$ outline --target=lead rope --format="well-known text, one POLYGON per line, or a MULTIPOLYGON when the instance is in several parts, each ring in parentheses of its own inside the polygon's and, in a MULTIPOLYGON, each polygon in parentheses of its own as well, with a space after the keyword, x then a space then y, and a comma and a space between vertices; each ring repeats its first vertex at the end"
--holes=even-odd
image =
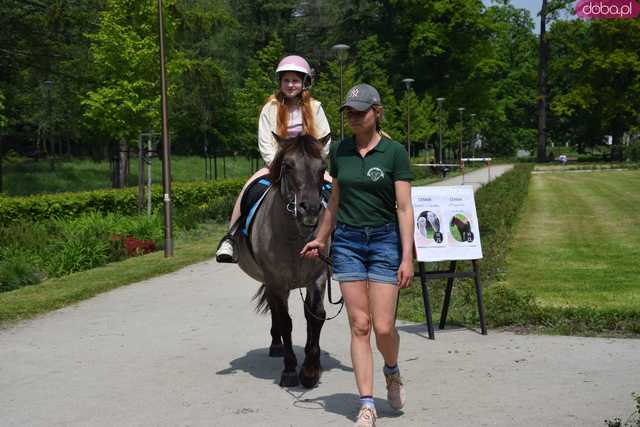
MULTIPOLYGON (((326 316, 326 312, 324 319, 317 316, 312 312, 310 307, 307 304, 302 294, 301 288, 298 288, 299 292, 301 298, 306 311, 313 317, 318 320, 324 321, 333 319, 337 317, 341 312, 344 307, 344 300, 342 296, 336 303, 332 299, 331 273, 330 268, 332 266, 332 262, 330 258, 318 252, 319 257, 321 261, 325 263, 327 267, 327 287, 328 299, 331 304, 336 305, 340 304, 340 308, 336 314, 328 318, 326 316)), ((302 277, 301 266, 298 269, 298 276, 299 280, 298 283, 302 284, 302 277)), ((311 234, 305 240, 307 242, 311 240, 311 234)))

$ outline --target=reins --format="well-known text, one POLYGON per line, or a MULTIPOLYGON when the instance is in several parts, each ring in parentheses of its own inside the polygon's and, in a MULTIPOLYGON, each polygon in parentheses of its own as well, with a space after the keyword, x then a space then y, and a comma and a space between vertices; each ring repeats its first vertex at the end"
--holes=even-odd
MULTIPOLYGON (((300 296, 306 309, 312 317, 318 320, 331 320, 337 317, 341 312, 344 307, 344 300, 342 295, 338 301, 334 302, 332 297, 331 274, 330 268, 332 267, 332 262, 330 258, 322 254, 318 250, 318 256, 322 262, 326 264, 327 283, 327 287, 328 299, 329 303, 333 305, 340 305, 338 312, 334 315, 328 318, 326 316, 326 312, 324 318, 321 318, 313 313, 303 297, 302 293, 301 288, 297 288, 299 289, 300 296)), ((305 238, 305 244, 312 240, 313 231, 305 238)), ((299 279, 301 278, 301 271, 302 270, 298 269, 299 279)), ((299 280, 299 284, 303 281, 299 280)))
POLYGON ((305 308, 311 316, 318 320, 326 321, 327 320, 331 320, 337 317, 341 312, 344 307, 344 300, 342 296, 337 302, 332 301, 332 293, 330 267, 332 266, 332 262, 329 257, 322 254, 318 253, 320 260, 324 262, 327 266, 327 284, 328 300, 330 304, 336 305, 340 304, 340 308, 336 314, 328 318, 327 317, 321 318, 313 313, 303 297, 302 293, 301 288, 298 288, 301 299, 305 308))
MULTIPOLYGON (((332 263, 329 257, 322 254, 318 253, 320 260, 326 264, 328 302, 333 305, 340 305, 338 312, 334 315, 328 318, 327 318, 325 313, 324 319, 315 315, 307 304, 302 294, 301 288, 299 287, 299 293, 306 311, 315 319, 324 321, 336 318, 341 312, 344 307, 344 300, 341 296, 338 301, 334 302, 332 297, 331 274, 330 268, 332 267, 332 263)), ((292 198, 289 192, 288 182, 286 176, 286 165, 282 164, 280 172, 280 178, 281 192, 285 199, 286 204, 285 207, 286 211, 296 219, 298 211, 297 206, 297 199, 295 191, 292 198)), ((302 273, 300 268, 298 268, 298 284, 302 283, 301 277, 302 273)), ((312 230, 311 232, 305 239, 305 244, 311 240, 313 232, 312 230)))

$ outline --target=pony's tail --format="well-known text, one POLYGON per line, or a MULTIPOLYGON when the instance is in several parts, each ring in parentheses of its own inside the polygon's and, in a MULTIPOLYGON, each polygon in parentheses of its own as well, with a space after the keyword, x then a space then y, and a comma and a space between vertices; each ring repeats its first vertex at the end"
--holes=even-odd
POLYGON ((257 300, 255 311, 260 314, 266 314, 270 308, 267 299, 266 291, 266 287, 263 283, 260 287, 256 293, 251 300, 257 300))

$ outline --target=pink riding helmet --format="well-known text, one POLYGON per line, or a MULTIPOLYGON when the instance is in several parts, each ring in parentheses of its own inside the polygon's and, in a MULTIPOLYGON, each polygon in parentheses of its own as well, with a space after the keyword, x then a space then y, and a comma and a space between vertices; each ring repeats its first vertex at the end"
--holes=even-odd
POLYGON ((296 55, 291 55, 283 58, 279 63, 276 70, 276 75, 279 81, 280 73, 288 71, 292 71, 297 72, 304 74, 304 81, 306 87, 310 86, 312 78, 312 72, 311 68, 309 64, 303 57, 296 55))

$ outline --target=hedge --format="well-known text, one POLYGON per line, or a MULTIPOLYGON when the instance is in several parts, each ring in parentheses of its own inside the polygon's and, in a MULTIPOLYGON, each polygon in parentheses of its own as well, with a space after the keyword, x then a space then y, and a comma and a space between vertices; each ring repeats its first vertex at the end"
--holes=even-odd
MULTIPOLYGON (((85 192, 48 194, 23 197, 0 197, 0 224, 6 225, 18 221, 39 221, 49 219, 64 219, 76 217, 89 212, 114 213, 125 215, 129 215, 137 212, 137 204, 138 190, 135 186, 124 189, 101 190, 85 192)), ((239 193, 245 181, 237 179, 219 181, 203 182, 173 183, 172 188, 172 206, 176 208, 191 207, 205 204, 215 199, 231 196, 239 193)), ((152 205, 157 208, 163 204, 163 198, 162 187, 158 185, 152 187, 152 205)))

